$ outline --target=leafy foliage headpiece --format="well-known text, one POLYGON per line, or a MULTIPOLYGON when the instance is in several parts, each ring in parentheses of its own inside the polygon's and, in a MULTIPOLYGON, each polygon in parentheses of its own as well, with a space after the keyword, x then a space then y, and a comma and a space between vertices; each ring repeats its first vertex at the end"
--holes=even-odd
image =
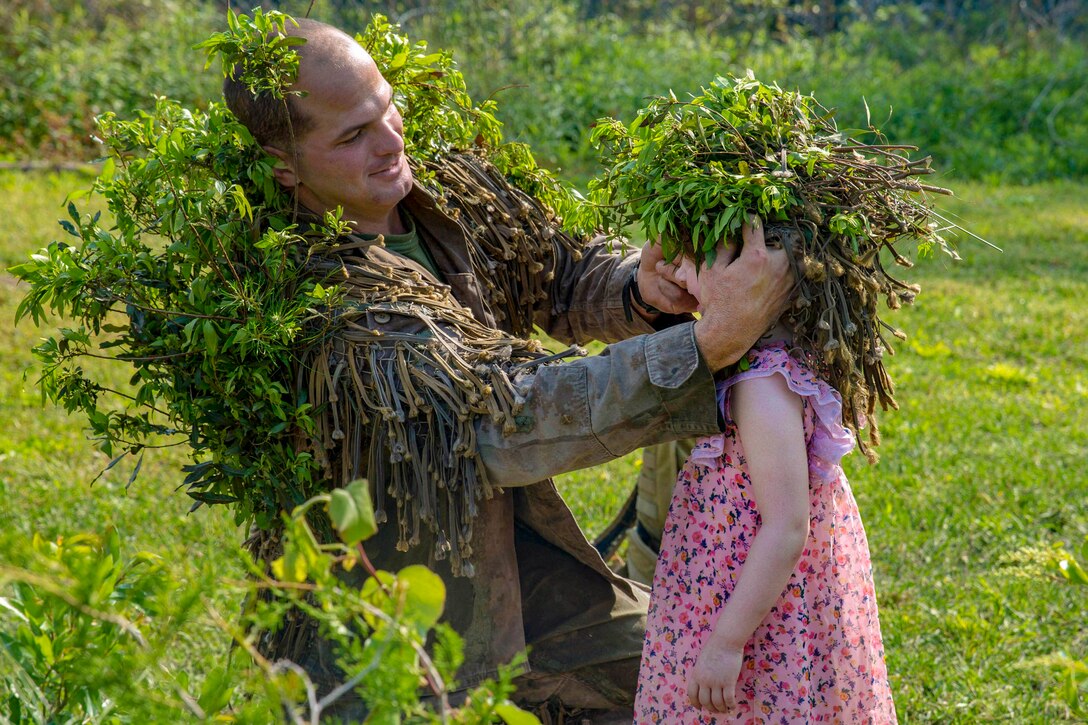
POLYGON ((599 120, 592 136, 607 169, 591 185, 591 200, 597 203, 603 226, 616 235, 633 223, 639 225, 649 239, 659 239, 667 260, 686 254, 699 265, 712 264, 722 239, 739 241, 740 226, 753 213, 766 220, 768 241, 785 245, 800 284, 785 320, 797 342, 844 398, 844 424, 857 431, 869 420, 869 443, 879 444, 874 407, 896 408, 893 386, 881 359, 891 349, 885 335, 903 336, 880 317, 881 299, 892 309, 913 301, 920 288, 894 278, 884 266, 891 260, 906 267, 912 263, 895 248, 902 240, 915 240, 923 252, 936 247, 956 256, 942 236, 925 192, 950 193, 944 189, 920 183, 917 177, 930 173, 929 158, 911 160, 906 153, 911 147, 886 144, 878 132, 870 128, 877 141, 869 145, 839 132, 830 114, 814 98, 761 83, 750 73, 744 78, 719 78, 687 102, 670 95, 652 100, 628 126, 614 119, 599 120))

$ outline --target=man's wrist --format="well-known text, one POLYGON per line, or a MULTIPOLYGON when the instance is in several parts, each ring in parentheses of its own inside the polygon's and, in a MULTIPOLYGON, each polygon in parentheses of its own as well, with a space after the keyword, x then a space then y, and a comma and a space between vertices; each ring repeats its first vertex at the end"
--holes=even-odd
POLYGON ((644 320, 651 321, 661 314, 660 310, 649 304, 643 299, 639 289, 638 278, 639 264, 636 263, 628 279, 623 286, 622 301, 625 317, 628 322, 633 322, 632 310, 637 311, 644 320))
POLYGON ((737 345, 736 330, 729 324, 716 324, 716 319, 711 315, 705 315, 695 322, 694 333, 696 344, 704 360, 713 374, 738 361, 747 351, 751 346, 737 345))

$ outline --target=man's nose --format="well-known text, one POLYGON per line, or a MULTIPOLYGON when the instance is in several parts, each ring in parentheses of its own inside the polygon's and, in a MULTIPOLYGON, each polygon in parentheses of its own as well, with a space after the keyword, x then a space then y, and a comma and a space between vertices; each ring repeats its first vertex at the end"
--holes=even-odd
POLYGON ((404 143, 402 127, 399 116, 384 119, 380 127, 380 135, 379 139, 378 152, 382 154, 396 154, 401 153, 404 149, 404 143))

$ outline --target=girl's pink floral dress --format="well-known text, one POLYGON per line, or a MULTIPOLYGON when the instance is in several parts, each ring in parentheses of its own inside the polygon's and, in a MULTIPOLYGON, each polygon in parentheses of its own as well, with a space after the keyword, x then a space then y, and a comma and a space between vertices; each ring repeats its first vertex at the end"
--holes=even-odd
POLYGON ((635 707, 635 722, 641 725, 652 723, 896 723, 885 663, 867 542, 855 500, 838 461, 855 446, 852 434, 841 425, 841 400, 837 393, 779 343, 749 352, 750 368, 718 385, 718 398, 726 419, 726 433, 701 439, 678 476, 655 573, 635 707), (810 533, 808 543, 783 595, 747 643, 737 690, 737 710, 725 716, 691 706, 687 698, 688 676, 738 578, 751 543, 761 524, 753 499, 742 444, 729 414, 728 389, 741 379, 782 374, 791 390, 801 396, 810 472, 810 533))

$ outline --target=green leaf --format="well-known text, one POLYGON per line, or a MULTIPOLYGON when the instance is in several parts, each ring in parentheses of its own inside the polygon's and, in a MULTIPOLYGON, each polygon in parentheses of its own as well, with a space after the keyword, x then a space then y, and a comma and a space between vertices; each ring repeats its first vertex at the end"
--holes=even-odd
POLYGON ((142 452, 126 484, 126 489, 128 489, 137 478, 141 469, 143 460, 143 455, 142 452))
POLYGON ((208 356, 215 356, 218 350, 218 334, 213 320, 208 319, 204 321, 202 329, 208 356))
POLYGON ((212 713, 218 713, 228 706, 237 684, 231 677, 231 672, 229 667, 215 667, 208 674, 202 686, 198 699, 198 703, 205 712, 212 713))
POLYGON ((100 181, 105 182, 112 180, 116 170, 116 162, 114 156, 108 156, 105 161, 102 169, 98 177, 100 181))
POLYGON ((534 715, 519 708, 513 704, 508 702, 504 702, 496 705, 494 709, 495 714, 502 718, 503 722, 507 725, 541 725, 541 721, 534 715))
MULTIPOLYGON (((388 614, 393 615, 391 600, 386 595, 386 591, 395 585, 395 576, 390 572, 378 569, 373 576, 367 578, 360 589, 360 597, 388 614)), ((378 628, 381 624, 381 620, 364 610, 364 619, 370 628, 378 628)))
POLYGON ((109 524, 104 533, 104 551, 112 557, 113 561, 117 562, 121 560, 121 537, 119 532, 115 526, 109 524))
POLYGON ((272 571, 277 580, 289 582, 302 582, 306 580, 308 573, 306 558, 299 553, 297 549, 289 548, 281 557, 273 561, 271 565, 272 571))
POLYGON ((1088 574, 1076 560, 1069 556, 1061 558, 1057 563, 1061 575, 1071 582, 1080 585, 1088 585, 1088 574))
POLYGON ((369 494, 369 486, 366 479, 359 479, 350 483, 347 487, 336 489, 331 493, 328 507, 331 520, 343 541, 351 546, 376 534, 377 527, 369 494))
POLYGON ((403 592, 405 605, 403 617, 415 626, 422 637, 438 622, 444 608, 446 593, 444 582, 438 575, 423 565, 411 565, 399 571, 397 575, 397 586, 403 592))
POLYGON ((12 604, 12 600, 6 597, 0 597, 0 609, 4 609, 25 622, 29 620, 22 609, 12 604))

